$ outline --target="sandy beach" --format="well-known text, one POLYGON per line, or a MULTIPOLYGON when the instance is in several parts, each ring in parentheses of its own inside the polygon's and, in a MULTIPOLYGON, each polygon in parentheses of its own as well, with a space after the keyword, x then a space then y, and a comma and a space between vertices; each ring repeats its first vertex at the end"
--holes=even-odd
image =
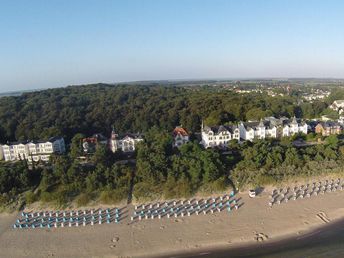
POLYGON ((263 242, 270 242, 290 236, 301 236, 324 225, 335 222, 344 217, 344 191, 337 191, 277 205, 272 208, 268 207, 269 195, 272 189, 268 188, 255 198, 249 198, 247 192, 239 193, 237 197, 243 205, 237 210, 233 210, 229 215, 225 210, 219 213, 186 217, 154 219, 131 222, 130 217, 133 211, 133 205, 128 205, 125 217, 120 224, 108 224, 74 228, 30 229, 11 229, 17 214, 0 214, 0 257, 149 257, 184 252, 191 252, 211 248, 228 248, 255 243, 259 244, 256 239, 257 235, 265 236, 263 242), (325 216, 326 220, 319 218, 325 216))

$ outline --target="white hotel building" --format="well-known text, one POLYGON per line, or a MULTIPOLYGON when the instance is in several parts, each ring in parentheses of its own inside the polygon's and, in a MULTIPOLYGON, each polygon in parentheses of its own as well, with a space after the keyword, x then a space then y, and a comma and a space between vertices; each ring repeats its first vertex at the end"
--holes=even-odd
POLYGON ((229 141, 234 139, 239 141, 240 139, 240 132, 238 127, 234 126, 225 126, 223 125, 211 127, 202 125, 202 139, 201 143, 204 147, 205 148, 214 148, 212 147, 226 148, 228 145, 229 141))
POLYGON ((241 122, 236 126, 225 126, 223 125, 211 127, 202 125, 202 130, 201 134, 202 138, 201 144, 206 148, 218 147, 222 148, 226 148, 230 140, 235 139, 239 141, 252 141, 255 139, 262 139, 271 138, 288 137, 299 133, 308 134, 308 125, 304 122, 298 121, 295 117, 291 120, 285 117, 279 119, 272 117, 268 117, 261 121, 247 122, 241 122))
POLYGON ((54 137, 46 141, 41 141, 19 142, 11 143, 0 145, 0 160, 11 161, 24 160, 24 159, 30 162, 34 161, 36 162, 41 160, 46 162, 48 161, 52 153, 61 154, 65 152, 65 143, 63 137, 54 137))
POLYGON ((298 122, 295 116, 294 117, 292 120, 293 121, 288 121, 285 125, 284 123, 282 136, 288 137, 299 133, 307 134, 308 132, 308 125, 304 122, 298 122))
POLYGON ((246 123, 240 122, 239 127, 238 125, 240 132, 240 138, 243 140, 253 141, 255 139, 276 138, 277 138, 277 128, 274 124, 269 121, 265 121, 261 120, 260 122, 248 122, 246 123))

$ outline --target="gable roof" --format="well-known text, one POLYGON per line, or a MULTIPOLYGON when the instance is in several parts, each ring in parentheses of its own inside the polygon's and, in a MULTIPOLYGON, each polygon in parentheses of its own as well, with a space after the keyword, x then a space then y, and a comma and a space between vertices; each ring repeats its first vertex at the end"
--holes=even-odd
POLYGON ((121 140, 125 140, 131 138, 135 140, 136 139, 143 139, 141 135, 142 134, 137 133, 137 134, 132 133, 129 133, 125 134, 122 138, 121 136, 121 140))
POLYGON ((179 127, 176 127, 173 131, 173 136, 176 137, 178 135, 187 136, 189 135, 185 129, 181 127, 177 126, 179 127))
POLYGON ((316 125, 319 126, 320 124, 323 128, 336 127, 340 126, 341 125, 337 122, 333 121, 327 121, 325 122, 320 122, 316 125))
POLYGON ((259 120, 261 121, 244 122, 242 122, 242 123, 246 130, 250 130, 252 129, 254 130, 260 127, 264 127, 266 129, 271 129, 276 126, 270 121, 268 120, 259 120))
POLYGON ((214 132, 214 134, 218 134, 222 132, 227 131, 231 133, 234 133, 235 129, 239 128, 238 127, 233 125, 232 126, 224 125, 221 125, 217 126, 205 126, 203 130, 204 132, 209 133, 209 131, 210 131, 214 132))
POLYGON ((333 104, 340 105, 344 105, 344 100, 335 100, 333 103, 333 104))

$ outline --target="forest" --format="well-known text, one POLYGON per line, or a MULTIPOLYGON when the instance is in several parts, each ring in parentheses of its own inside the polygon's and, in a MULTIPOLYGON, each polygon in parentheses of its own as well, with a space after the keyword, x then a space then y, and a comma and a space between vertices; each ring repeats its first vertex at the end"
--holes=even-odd
POLYGON ((44 90, 36 92, 24 93, 20 96, 4 97, 0 98, 0 142, 20 140, 43 139, 58 135, 63 136, 68 143, 75 134, 81 133, 87 136, 96 133, 103 133, 109 135, 113 125, 117 132, 122 133, 130 132, 134 133, 139 132, 144 133, 154 126, 170 131, 177 125, 182 125, 192 133, 199 131, 202 119, 208 125, 258 119, 270 115, 292 117, 295 113, 297 117, 312 118, 317 117, 327 109, 328 103, 317 101, 310 103, 298 103, 297 96, 271 97, 265 94, 253 94, 241 95, 229 90, 213 87, 200 86, 180 87, 152 85, 154 86, 94 84, 96 85, 72 86, 61 88, 44 90))
POLYGON ((322 137, 323 143, 305 147, 296 148, 292 143, 293 139, 271 140, 260 140, 240 144, 232 140, 228 153, 224 154, 216 149, 203 149, 199 144, 196 136, 191 138, 191 142, 178 149, 172 147, 172 139, 171 132, 176 125, 182 125, 192 133, 198 133, 202 120, 207 124, 212 125, 259 118, 272 115, 290 117, 294 115, 307 118, 317 117, 327 110, 328 102, 299 103, 296 96, 275 97, 259 94, 240 95, 230 91, 204 87, 180 87, 166 86, 106 85, 99 84, 46 90, 40 92, 26 93, 20 96, 0 98, 0 141, 47 138, 51 136, 62 135, 69 144, 66 155, 52 156, 50 165, 35 164, 30 167, 23 161, 12 164, 0 162, 0 206, 7 207, 15 202, 19 206, 39 201, 52 204, 60 207, 72 202, 79 206, 87 205, 92 202, 115 203, 122 201, 139 201, 188 197, 199 193, 208 194, 222 191, 231 187, 242 189, 248 186, 255 186, 279 183, 286 179, 330 173, 342 173, 344 166, 344 143, 341 136, 322 137), (132 132, 143 132, 146 140, 138 145, 134 161, 124 162, 121 152, 114 154, 102 145, 97 146, 96 153, 86 162, 78 159, 83 150, 79 140, 98 131, 108 135, 113 125, 119 133, 132 132))

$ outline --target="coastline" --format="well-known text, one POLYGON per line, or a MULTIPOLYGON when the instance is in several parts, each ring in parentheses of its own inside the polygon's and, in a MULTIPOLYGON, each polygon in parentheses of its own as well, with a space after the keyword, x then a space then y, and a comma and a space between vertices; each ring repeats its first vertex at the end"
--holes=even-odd
MULTIPOLYGON (((151 256, 152 257, 168 258, 199 257, 219 257, 217 258, 226 257, 262 257, 283 251, 285 251, 289 248, 296 248, 305 247, 306 244, 313 244, 322 239, 331 233, 331 235, 344 230, 344 218, 342 218, 325 225, 322 225, 304 232, 300 235, 290 234, 278 237, 275 238, 269 241, 259 243, 255 242, 247 242, 234 244, 228 248, 228 245, 213 245, 206 248, 201 248, 196 251, 181 252, 177 251, 168 253, 151 256), (326 236, 322 235, 326 233, 326 236)), ((141 257, 147 257, 146 255, 141 257)), ((280 257, 279 255, 275 257, 280 257)))
POLYGON ((233 210, 230 214, 226 212, 179 218, 146 220, 131 222, 130 217, 133 207, 129 206, 126 218, 119 224, 102 225, 73 228, 31 229, 15 230, 11 228, 15 214, 9 215, 0 215, 1 226, 4 230, 0 236, 0 257, 10 257, 121 257, 183 257, 203 253, 204 256, 222 252, 228 256, 229 251, 234 258, 236 252, 242 255, 243 250, 256 250, 262 247, 278 247, 295 239, 302 240, 324 231, 343 221, 344 207, 344 191, 333 192, 306 199, 292 201, 269 208, 268 203, 270 189, 266 188, 264 192, 252 199, 248 197, 246 192, 237 194, 237 198, 241 198, 243 206, 237 210, 233 210), (326 223, 317 216, 320 212, 325 213, 330 222, 326 223), (255 241, 255 235, 263 233, 267 238, 260 242, 255 241), (4 216, 8 217, 8 225, 2 223, 4 216), (120 239, 114 242, 113 238, 120 239))

